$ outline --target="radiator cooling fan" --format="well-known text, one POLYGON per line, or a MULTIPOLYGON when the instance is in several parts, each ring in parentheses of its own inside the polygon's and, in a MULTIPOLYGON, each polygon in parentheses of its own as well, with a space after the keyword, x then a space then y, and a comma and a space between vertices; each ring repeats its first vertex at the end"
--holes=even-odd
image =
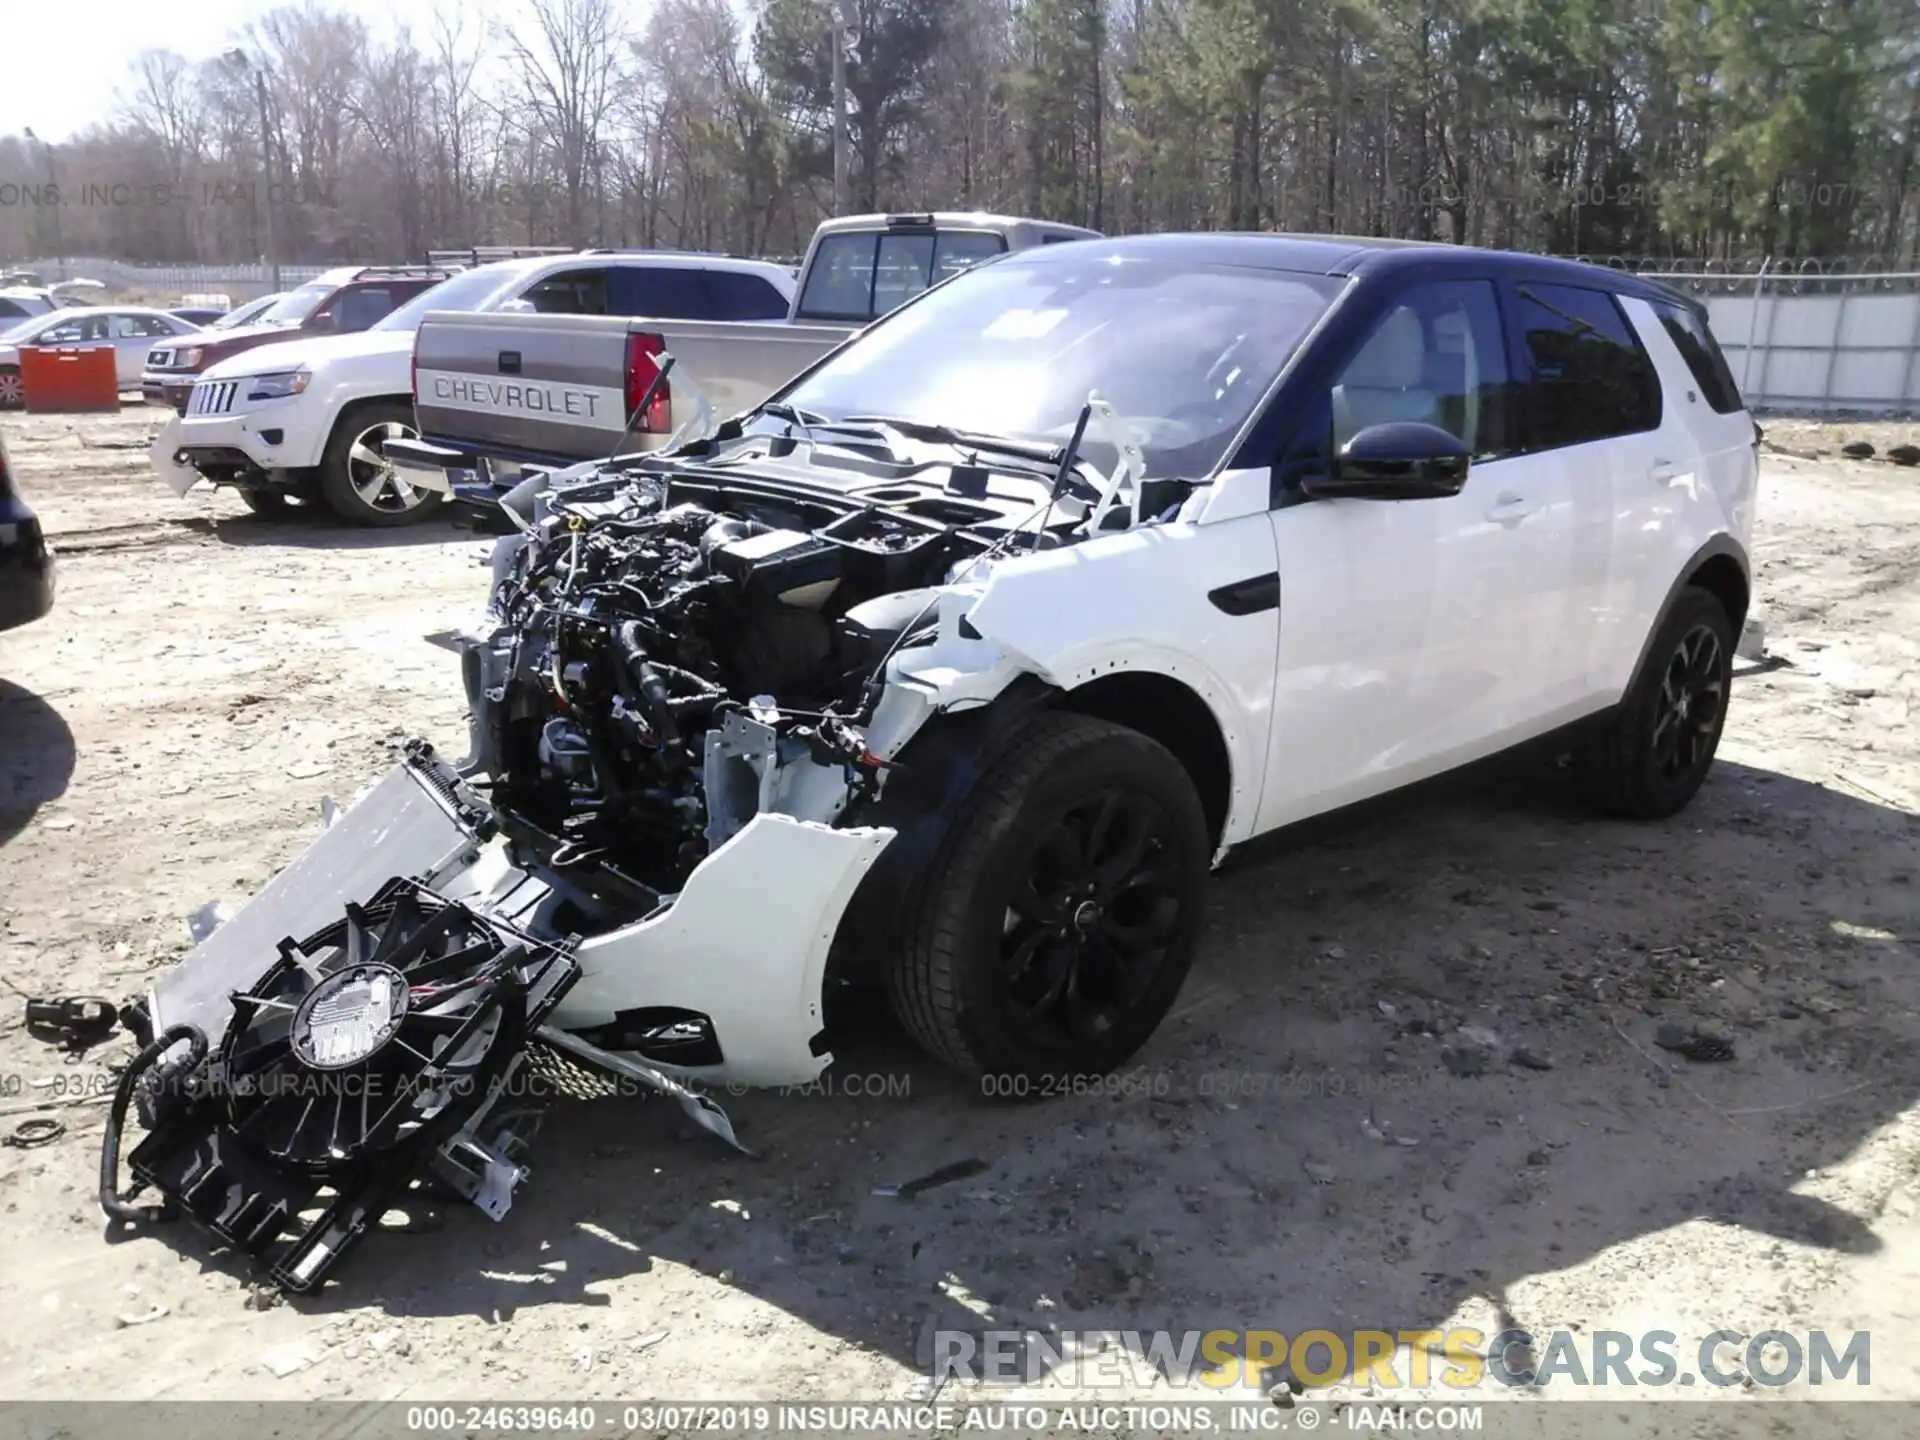
POLYGON ((410 1184, 424 1176, 436 1152, 486 1113, 519 1065, 536 1026, 579 974, 567 950, 539 943, 404 880, 393 880, 364 907, 348 904, 343 918, 299 943, 282 940, 278 959, 251 990, 233 995, 234 1016, 223 1038, 187 1075, 170 1079, 153 1129, 129 1158, 131 1171, 215 1234, 267 1265, 275 1281, 292 1290, 310 1290, 410 1184))

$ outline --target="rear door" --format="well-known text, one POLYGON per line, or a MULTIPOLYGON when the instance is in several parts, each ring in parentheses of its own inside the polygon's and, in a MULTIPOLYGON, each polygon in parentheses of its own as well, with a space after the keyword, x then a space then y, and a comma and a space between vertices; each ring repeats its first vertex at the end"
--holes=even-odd
POLYGON ((1687 468, 1689 462, 1664 419, 1660 378, 1614 295, 1598 289, 1526 280, 1514 282, 1510 291, 1524 382, 1520 408, 1522 444, 1556 476, 1556 504, 1563 507, 1573 534, 1560 584, 1565 588, 1540 660, 1554 706, 1572 716, 1617 699, 1637 658, 1646 628, 1639 585, 1649 539, 1643 526, 1662 523, 1655 469, 1687 468))

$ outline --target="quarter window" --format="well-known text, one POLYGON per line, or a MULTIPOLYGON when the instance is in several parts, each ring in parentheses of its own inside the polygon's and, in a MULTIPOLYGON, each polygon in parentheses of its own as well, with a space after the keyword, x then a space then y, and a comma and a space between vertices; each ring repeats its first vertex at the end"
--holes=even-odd
POLYGON ((1654 429, 1661 418, 1661 391, 1657 373, 1615 300, 1606 292, 1571 286, 1523 283, 1517 285, 1519 325, 1530 368, 1524 393, 1525 441, 1528 449, 1539 450, 1572 445, 1654 429))
POLYGON ((1704 317, 1690 307, 1676 303, 1655 301, 1653 307, 1667 333, 1681 354, 1708 404, 1719 414, 1735 413, 1743 409, 1744 405, 1729 366, 1704 317))
POLYGON ((1497 304, 1492 285, 1484 280, 1417 284, 1403 294, 1344 368, 1330 391, 1333 452, 1337 454, 1359 431, 1377 424, 1412 421, 1435 425, 1458 437, 1477 461, 1511 453, 1508 371, 1497 304))
POLYGON ((727 270, 708 270, 704 275, 713 306, 711 319, 744 321, 785 319, 789 308, 787 300, 777 288, 759 275, 727 270))

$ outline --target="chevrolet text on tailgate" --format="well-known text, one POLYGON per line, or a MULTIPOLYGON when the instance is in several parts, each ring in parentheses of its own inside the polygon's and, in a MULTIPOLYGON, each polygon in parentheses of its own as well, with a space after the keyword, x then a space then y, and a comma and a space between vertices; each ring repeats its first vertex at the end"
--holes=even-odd
POLYGON ((978 262, 1039 245, 1097 237, 1097 232, 1040 221, 973 213, 843 217, 820 225, 809 247, 787 317, 758 323, 709 320, 712 310, 666 309, 637 318, 622 313, 427 315, 415 347, 415 409, 422 443, 405 443, 391 452, 401 472, 416 486, 447 490, 445 472, 476 469, 494 463, 551 465, 661 448, 673 434, 751 407, 877 317, 978 262), (673 373, 661 377, 669 354, 673 373))

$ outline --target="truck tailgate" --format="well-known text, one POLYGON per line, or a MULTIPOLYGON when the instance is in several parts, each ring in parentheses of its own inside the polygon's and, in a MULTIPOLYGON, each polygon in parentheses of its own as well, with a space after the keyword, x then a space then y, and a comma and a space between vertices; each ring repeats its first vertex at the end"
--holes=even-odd
MULTIPOLYGON (((686 381, 699 385, 718 419, 751 407, 855 331, 853 325, 680 321, 585 315, 430 312, 420 324, 415 347, 415 402, 418 427, 427 439, 492 456, 557 461, 593 459, 611 454, 627 424, 627 338, 636 332, 659 336, 676 363, 671 381, 673 423, 677 426, 688 414, 686 381)), ((664 434, 635 434, 623 448, 631 452, 662 444, 664 434)))

